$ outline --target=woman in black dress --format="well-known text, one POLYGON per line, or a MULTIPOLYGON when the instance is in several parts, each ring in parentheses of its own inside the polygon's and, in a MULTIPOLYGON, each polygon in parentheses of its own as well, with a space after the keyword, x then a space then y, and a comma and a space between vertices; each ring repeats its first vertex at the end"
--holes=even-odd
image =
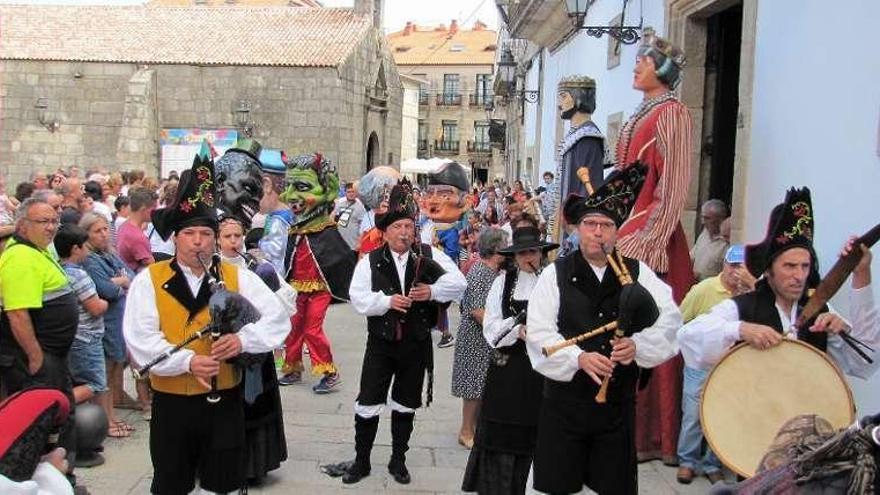
POLYGON ((470 454, 462 486, 463 491, 484 494, 524 494, 535 444, 537 424, 543 386, 543 377, 532 369, 525 347, 525 314, 530 294, 546 261, 546 253, 559 245, 543 242, 538 228, 529 226, 517 228, 513 234, 513 245, 498 253, 514 257, 516 267, 501 273, 494 281, 487 297, 483 323, 483 334, 489 346, 493 348, 482 397, 482 406, 473 449, 470 454))
MULTIPOLYGON (((274 360, 272 352, 256 355, 243 354, 239 359, 244 371, 242 383, 243 388, 245 424, 246 460, 245 474, 250 483, 258 483, 268 472, 278 468, 283 461, 287 459, 287 450, 280 395, 274 360)), ((233 217, 228 217, 221 220, 218 236, 218 244, 223 261, 245 267, 256 273, 279 298, 279 304, 284 304, 290 313, 293 309, 290 303, 295 299, 295 291, 286 284, 280 281, 269 263, 260 261, 242 250, 244 231, 243 224, 233 217)))

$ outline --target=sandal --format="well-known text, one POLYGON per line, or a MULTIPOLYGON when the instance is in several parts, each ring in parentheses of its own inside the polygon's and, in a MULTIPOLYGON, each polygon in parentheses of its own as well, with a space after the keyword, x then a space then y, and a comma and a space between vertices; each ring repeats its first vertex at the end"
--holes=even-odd
POLYGON ((111 438, 121 439, 122 438, 127 438, 131 436, 131 432, 123 427, 118 423, 113 423, 108 430, 107 436, 111 438))
POLYGON ((111 427, 114 427, 122 429, 129 432, 133 432, 137 430, 136 429, 135 427, 121 420, 118 420, 111 423, 111 427))

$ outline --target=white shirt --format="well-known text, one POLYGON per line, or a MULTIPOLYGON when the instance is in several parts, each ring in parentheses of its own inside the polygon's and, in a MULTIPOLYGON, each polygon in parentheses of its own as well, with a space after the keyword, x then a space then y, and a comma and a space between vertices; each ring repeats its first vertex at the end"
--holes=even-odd
MULTIPOLYGON (((349 290, 349 294, 352 305, 357 312, 366 316, 380 316, 386 313, 391 307, 391 295, 387 295, 380 291, 373 291, 369 255, 361 258, 356 265, 349 290)), ((432 258, 447 272, 431 285, 431 300, 438 302, 458 301, 466 288, 466 280, 454 262, 445 254, 436 248, 432 248, 432 258)), ((403 257, 391 251, 400 282, 404 288, 404 278, 407 265, 414 256, 409 252, 403 257)))
MULTIPOLYGON (((500 335, 512 327, 516 316, 503 318, 502 298, 506 274, 502 272, 494 281, 487 296, 483 322, 483 334, 489 346, 493 348, 510 346, 516 343, 520 329, 515 329, 511 331, 495 345, 500 335)), ((537 274, 519 271, 512 298, 521 301, 528 301, 538 279, 537 274)))
MULTIPOLYGON (((558 331, 557 322, 560 298, 555 265, 549 265, 542 273, 531 295, 528 309, 526 342, 529 355, 533 368, 546 377, 559 381, 571 381, 579 368, 578 357, 583 351, 577 345, 564 348, 548 357, 543 356, 542 348, 566 340, 558 331)), ((671 288, 656 276, 654 272, 643 262, 639 262, 638 282, 652 295, 659 310, 659 316, 654 325, 632 335, 631 338, 636 346, 635 362, 641 368, 651 368, 659 365, 676 355, 678 351, 675 335, 682 323, 681 313, 673 299, 671 288)), ((604 275, 605 268, 591 266, 599 279, 604 275)), ((571 255, 581 255, 576 252, 571 255)))
MULTIPOLYGON (((136 275, 131 283, 123 319, 123 333, 128 349, 137 363, 144 364, 170 350, 173 346, 159 329, 160 317, 156 303, 156 297, 149 269, 145 269, 136 275)), ((280 347, 290 330, 290 320, 282 306, 278 303, 275 295, 255 273, 237 266, 238 274, 238 292, 254 305, 262 316, 257 322, 243 326, 237 334, 242 343, 242 352, 253 353, 267 352, 280 347)), ((151 373, 162 376, 173 376, 189 373, 190 361, 195 354, 192 350, 182 349, 151 369, 151 373)), ((197 276, 187 267, 180 264, 181 269, 193 295, 197 295, 205 276, 197 276)))
MULTIPOLYGON (((699 316, 682 327, 678 332, 678 340, 686 365, 693 368, 707 370, 713 367, 730 347, 740 340, 740 326, 742 322, 735 301, 727 300, 715 305, 710 312, 699 316)), ((853 289, 850 294, 852 325, 851 335, 876 350, 880 347, 880 323, 874 301, 871 285, 858 289, 853 289)), ((868 363, 843 342, 840 336, 828 333, 827 352, 846 374, 866 379, 876 371, 880 360, 875 356, 873 365, 868 363)), ((797 339, 797 331, 793 324, 796 319, 796 305, 788 315, 777 305, 777 310, 787 338, 797 339)))

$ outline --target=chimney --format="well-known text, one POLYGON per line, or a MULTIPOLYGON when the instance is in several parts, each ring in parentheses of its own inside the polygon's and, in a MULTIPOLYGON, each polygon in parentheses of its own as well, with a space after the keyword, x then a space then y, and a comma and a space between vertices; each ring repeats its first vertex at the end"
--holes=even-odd
POLYGON ((383 0, 354 0, 353 13, 359 16, 367 16, 372 22, 373 27, 380 30, 382 29, 383 0))
POLYGON ((479 20, 476 20, 473 27, 473 31, 481 31, 486 29, 487 27, 488 26, 479 20))
POLYGON ((408 35, 412 34, 415 29, 414 25, 412 21, 407 21, 406 25, 403 31, 403 36, 408 36, 408 35))
POLYGON ((458 32, 459 28, 458 27, 457 20, 453 19, 451 22, 449 30, 450 35, 454 35, 458 32))

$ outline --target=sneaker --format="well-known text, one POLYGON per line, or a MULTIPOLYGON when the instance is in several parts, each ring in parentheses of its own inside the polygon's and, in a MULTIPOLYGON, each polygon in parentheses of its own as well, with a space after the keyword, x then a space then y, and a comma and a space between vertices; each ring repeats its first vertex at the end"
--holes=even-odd
POLYGON ((455 338, 451 333, 445 333, 447 334, 442 334, 441 338, 437 345, 438 348, 444 348, 453 346, 455 338))
POLYGON ((329 373, 324 375, 318 383, 312 387, 313 392, 317 394, 326 394, 328 393, 341 382, 338 373, 329 373))
POLYGON ((290 373, 286 374, 278 380, 279 385, 286 386, 293 385, 302 381, 302 373, 298 371, 295 371, 290 373))

